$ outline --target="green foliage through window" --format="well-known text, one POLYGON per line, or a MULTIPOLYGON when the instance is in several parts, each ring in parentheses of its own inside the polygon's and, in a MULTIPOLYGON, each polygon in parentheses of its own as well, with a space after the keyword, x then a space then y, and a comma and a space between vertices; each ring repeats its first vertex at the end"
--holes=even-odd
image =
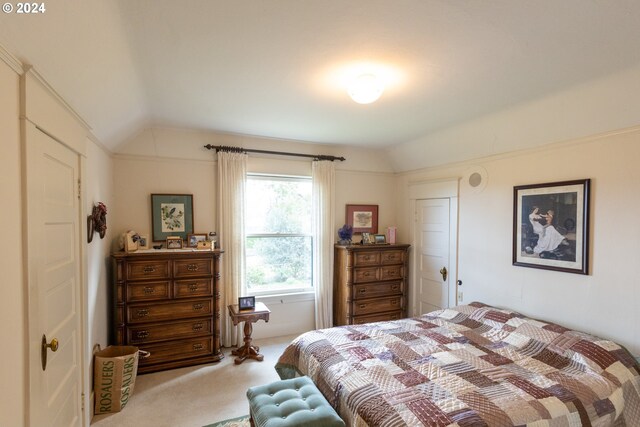
POLYGON ((311 181, 307 179, 268 177, 249 177, 247 185, 246 258, 246 276, 247 288, 251 293, 296 291, 311 288, 312 260, 311 213, 311 181))

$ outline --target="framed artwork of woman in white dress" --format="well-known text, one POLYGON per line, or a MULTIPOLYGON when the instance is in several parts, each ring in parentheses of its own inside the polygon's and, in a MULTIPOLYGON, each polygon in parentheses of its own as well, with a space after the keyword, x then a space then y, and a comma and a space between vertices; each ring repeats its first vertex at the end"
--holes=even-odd
POLYGON ((581 180, 514 186, 513 252, 513 265, 583 274, 588 274, 589 191, 590 187, 590 179, 581 180))

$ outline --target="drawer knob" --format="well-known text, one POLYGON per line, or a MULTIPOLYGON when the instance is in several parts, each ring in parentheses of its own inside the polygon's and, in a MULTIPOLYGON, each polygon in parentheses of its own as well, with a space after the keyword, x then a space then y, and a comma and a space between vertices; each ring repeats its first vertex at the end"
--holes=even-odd
POLYGON ((372 258, 368 255, 367 255, 362 258, 367 261, 368 261, 372 258))
POLYGON ((198 287, 197 283, 193 283, 188 286, 188 289, 192 292, 196 292, 198 288, 198 287))
POLYGON ((145 317, 149 315, 149 310, 147 309, 141 309, 137 310, 137 316, 140 317, 145 317))
POLYGON ((360 303, 359 308, 362 309, 366 308, 366 304, 361 304, 360 303))
POLYGON ((363 276, 368 277, 370 276, 370 272, 366 271, 368 272, 364 272, 363 275, 363 276))
POLYGON ((144 339, 148 337, 149 336, 149 332, 145 330, 141 330, 143 331, 138 331, 136 335, 137 339, 144 339))
POLYGON ((198 343, 193 345, 193 349, 197 351, 201 350, 205 347, 202 344, 198 343))
POLYGON ((146 295, 153 294, 155 291, 155 289, 151 287, 144 287, 144 294, 148 294, 146 295))
POLYGON ((360 288, 358 292, 361 294, 362 294, 366 293, 366 289, 364 288, 360 288))
POLYGON ((394 291, 399 289, 399 286, 397 285, 392 285, 391 289, 394 290, 394 291))
POLYGON ((195 304, 193 304, 193 309, 196 310, 202 310, 204 306, 203 304, 199 303, 195 304))
POLYGON ((190 271, 198 271, 199 267, 197 264, 190 264, 187 266, 187 270, 190 271))
POLYGON ((201 323, 197 323, 193 325, 192 330, 195 331, 199 331, 203 329, 203 324, 201 323))
POLYGON ((146 273, 152 273, 156 271, 156 268, 153 266, 146 266, 143 268, 143 272, 146 273))
POLYGON ((398 305, 398 300, 396 299, 394 299, 390 301, 391 305, 395 306, 398 305))

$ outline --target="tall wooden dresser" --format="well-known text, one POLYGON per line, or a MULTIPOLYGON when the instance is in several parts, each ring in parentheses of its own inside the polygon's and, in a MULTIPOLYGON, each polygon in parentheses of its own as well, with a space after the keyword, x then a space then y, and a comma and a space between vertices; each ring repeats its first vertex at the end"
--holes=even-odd
POLYGON ((138 373, 145 373, 185 366, 220 361, 223 357, 220 347, 219 268, 220 251, 179 251, 155 250, 151 252, 116 253, 112 254, 114 290, 113 342, 117 345, 133 345, 151 353, 148 358, 140 359, 138 373))
POLYGON ((398 319, 406 317, 407 302, 408 244, 394 244, 392 245, 336 245, 334 249, 334 292, 333 297, 334 325, 337 326, 398 319))

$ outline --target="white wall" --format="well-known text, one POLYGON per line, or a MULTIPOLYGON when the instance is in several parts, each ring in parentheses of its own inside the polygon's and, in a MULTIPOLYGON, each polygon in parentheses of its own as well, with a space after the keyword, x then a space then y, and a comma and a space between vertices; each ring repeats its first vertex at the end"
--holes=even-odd
MULTIPOLYGON (((84 180, 85 198, 85 217, 91 214, 93 206, 99 202, 103 202, 107 207, 107 232, 103 240, 96 232, 91 243, 86 244, 86 278, 85 297, 87 301, 86 324, 88 340, 85 344, 86 365, 89 373, 93 372, 93 348, 97 343, 104 349, 109 343, 109 333, 108 320, 110 316, 111 302, 111 266, 110 262, 111 242, 114 230, 113 163, 110 152, 103 148, 101 144, 89 139, 86 143, 85 176, 84 180)), ((89 393, 93 386, 91 373, 89 376, 88 387, 89 393)))
MULTIPOLYGON (((619 342, 636 355, 640 355, 640 311, 637 306, 640 296, 640 265, 638 251, 640 239, 640 200, 637 196, 640 185, 640 128, 619 133, 558 144, 509 155, 503 155, 402 175, 398 183, 399 217, 408 223, 413 220, 407 193, 407 183, 414 181, 463 176, 470 166, 478 165, 486 168, 488 180, 483 192, 475 194, 463 183, 460 188, 459 203, 459 241, 458 278, 463 280, 464 302, 480 301, 493 305, 511 308, 530 316, 554 322, 619 342), (527 184, 560 181, 591 177, 591 272, 588 276, 511 266, 513 216, 513 186, 527 184)), ((405 230, 399 230, 403 240, 409 238, 405 230)))
POLYGON ((23 215, 21 189, 22 182, 20 130, 19 125, 19 74, 2 61, 2 54, 0 50, 0 92, 2 96, 0 104, 0 146, 2 150, 0 157, 0 197, 5 207, 1 213, 2 222, 5 226, 3 233, 6 244, 0 245, 0 259, 2 275, 0 290, 0 317, 4 326, 0 329, 0 340, 4 345, 0 366, 0 426, 20 426, 25 424, 27 391, 26 364, 28 359, 27 354, 26 293, 23 272, 23 239, 22 221, 23 215))
MULTIPOLYGON (((214 152, 202 148, 205 144, 241 146, 247 148, 344 156, 348 161, 336 163, 336 231, 345 222, 345 204, 379 204, 379 230, 395 224, 395 178, 382 151, 357 149, 342 147, 315 145, 296 142, 187 130, 158 128, 145 130, 121 147, 114 161, 114 190, 116 219, 114 224, 115 236, 129 229, 151 234, 150 193, 188 193, 194 195, 194 232, 206 232, 215 230, 216 218, 215 209, 217 172, 214 152)), ((311 296, 298 295, 284 298, 270 297, 263 299, 272 311, 269 323, 260 322, 254 326, 254 337, 262 338, 300 333, 314 328, 314 304, 311 296)), ((311 176, 311 161, 294 158, 253 155, 249 155, 248 172, 307 176, 311 176)))

